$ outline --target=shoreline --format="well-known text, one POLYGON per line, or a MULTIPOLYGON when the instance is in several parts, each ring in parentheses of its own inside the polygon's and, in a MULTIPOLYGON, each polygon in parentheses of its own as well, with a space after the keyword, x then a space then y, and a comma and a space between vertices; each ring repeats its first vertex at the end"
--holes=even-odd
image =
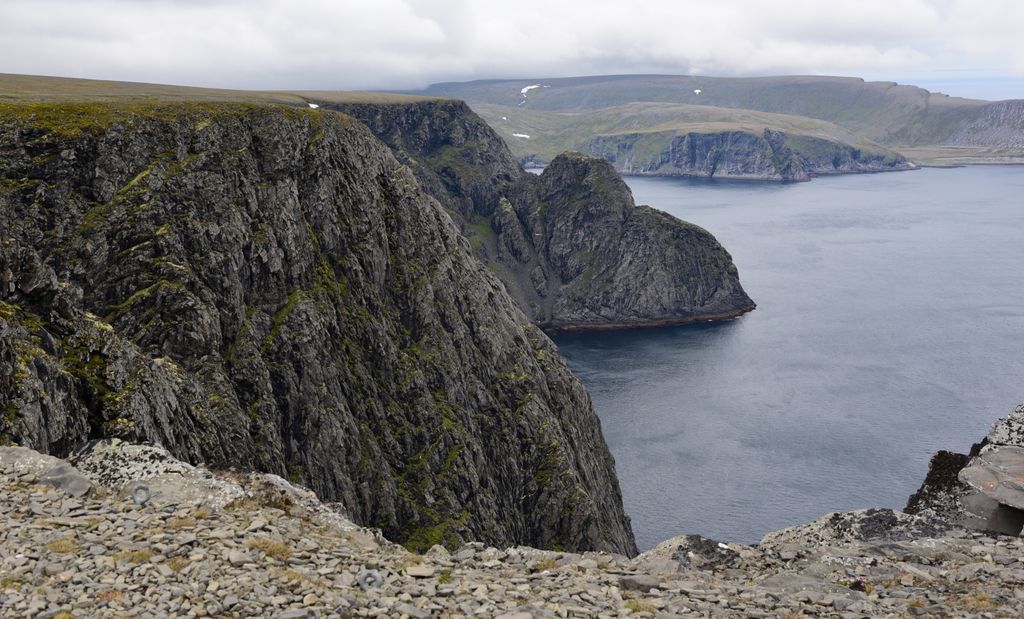
POLYGON ((605 331, 642 329, 677 326, 700 322, 718 322, 730 320, 737 318, 756 309, 756 303, 752 303, 749 307, 712 314, 688 317, 672 318, 641 322, 586 323, 576 323, 564 325, 538 325, 547 335, 555 335, 567 333, 592 332, 605 331))

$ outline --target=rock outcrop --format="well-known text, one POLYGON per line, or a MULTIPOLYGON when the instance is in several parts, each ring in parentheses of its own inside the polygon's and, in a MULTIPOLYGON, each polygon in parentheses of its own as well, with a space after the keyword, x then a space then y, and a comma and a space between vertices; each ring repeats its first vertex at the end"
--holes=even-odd
POLYGON ((905 509, 909 513, 940 517, 965 527, 1013 535, 1020 534, 1024 524, 1024 478, 1021 474, 1024 458, 1024 403, 1006 417, 995 422, 984 440, 972 446, 969 455, 940 451, 932 457, 927 476, 919 490, 911 496, 905 509))
POLYGON ((730 255, 707 231, 650 208, 635 206, 631 193, 612 168, 601 159, 571 153, 555 158, 540 177, 524 172, 499 136, 461 101, 425 101, 408 104, 382 105, 353 103, 341 104, 323 100, 320 104, 358 117, 413 170, 421 185, 444 205, 472 242, 476 254, 490 266, 531 319, 546 330, 649 326, 734 317, 755 307, 743 290, 730 255))
POLYGON ((860 173, 906 170, 914 167, 902 155, 886 150, 869 151, 826 139, 766 129, 760 134, 737 130, 733 131, 677 134, 673 132, 649 132, 629 134, 599 135, 580 145, 580 149, 610 161, 620 173, 632 175, 658 175, 747 180, 806 181, 818 175, 860 173))
POLYGON ((600 549, 630 554, 636 550, 608 451, 587 395, 545 335, 530 323, 435 200, 361 123, 336 112, 247 104, 80 103, 0 105, 0 437, 62 457, 88 439, 115 437, 158 444, 184 461, 274 473, 311 487, 324 501, 340 502, 355 522, 380 528, 392 539, 420 549, 470 540, 569 549, 600 549))
POLYGON ((216 472, 178 462, 159 448, 102 441, 63 463, 23 448, 0 448, 0 615, 56 617, 191 616, 309 618, 380 616, 412 618, 482 616, 504 619, 545 619, 559 617, 789 617, 1022 616, 1024 606, 1018 587, 1024 572, 1024 539, 973 533, 932 519, 879 509, 828 515, 817 521, 770 534, 756 547, 717 542, 696 536, 676 537, 631 560, 619 554, 550 552, 522 546, 497 548, 472 541, 451 552, 438 545, 418 555, 350 522, 335 506, 321 504, 310 491, 272 475, 216 472), (80 497, 40 481, 59 465, 93 485, 80 497), (133 497, 147 491, 152 497, 139 505, 133 497))

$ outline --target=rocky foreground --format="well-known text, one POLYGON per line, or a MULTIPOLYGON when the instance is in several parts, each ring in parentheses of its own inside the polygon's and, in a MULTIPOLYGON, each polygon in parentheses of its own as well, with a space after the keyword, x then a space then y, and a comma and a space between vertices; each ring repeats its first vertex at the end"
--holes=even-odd
POLYGON ((770 534, 755 548, 694 537, 675 538, 632 560, 617 554, 548 552, 523 547, 500 549, 469 543, 452 553, 437 545, 421 556, 383 539, 377 532, 355 526, 333 505, 320 504, 312 493, 271 475, 213 472, 174 460, 163 449, 114 441, 94 444, 64 461, 20 447, 0 448, 0 615, 14 617, 161 617, 166 616, 283 617, 626 617, 724 616, 769 617, 964 616, 1007 617, 1024 615, 1024 542, 1018 537, 996 537, 955 527, 940 520, 883 510, 828 515, 817 522, 770 534))

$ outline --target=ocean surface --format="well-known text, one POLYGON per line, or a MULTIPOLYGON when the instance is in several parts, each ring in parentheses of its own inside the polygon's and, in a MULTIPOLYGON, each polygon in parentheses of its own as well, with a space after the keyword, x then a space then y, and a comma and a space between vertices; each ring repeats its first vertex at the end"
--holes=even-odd
POLYGON ((965 451, 984 436, 990 424, 1024 399, 1024 167, 993 166, 818 178, 809 183, 779 184, 659 178, 627 178, 637 200, 709 229, 733 255, 743 285, 759 308, 733 321, 654 329, 563 335, 554 339, 591 394, 616 463, 625 501, 641 550, 680 533, 753 544, 766 532, 818 518, 827 512, 868 507, 902 508, 925 475, 930 454, 939 449, 965 451))

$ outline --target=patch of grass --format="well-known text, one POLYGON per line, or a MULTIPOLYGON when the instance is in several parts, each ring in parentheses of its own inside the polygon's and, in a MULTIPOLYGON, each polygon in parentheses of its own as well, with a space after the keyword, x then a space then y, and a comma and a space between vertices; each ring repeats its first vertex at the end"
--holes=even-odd
POLYGON ((955 606, 960 609, 973 612, 983 612, 997 608, 998 605, 989 594, 983 591, 975 591, 962 596, 955 601, 955 606))
POLYGON ((438 584, 446 584, 451 582, 453 578, 452 575, 452 571, 449 569, 444 569, 440 571, 438 578, 438 584))
POLYGON ((120 561, 125 560, 131 563, 141 563, 149 560, 152 555, 152 551, 148 549, 138 549, 140 550, 126 551, 114 555, 115 561, 120 561))
POLYGON ((0 576, 0 590, 17 590, 24 584, 23 580, 15 576, 8 574, 0 576))
POLYGON ((169 568, 175 572, 179 572, 186 568, 191 562, 185 557, 181 556, 176 556, 169 559, 166 564, 169 568))
POLYGON ((262 552, 266 555, 278 561, 284 562, 292 556, 292 548, 283 542, 264 537, 251 539, 246 545, 251 549, 258 550, 262 552))
POLYGON ((81 546, 73 539, 66 538, 49 542, 44 546, 48 551, 60 554, 70 554, 79 552, 81 550, 81 546))
POLYGON ((196 518, 189 516, 184 517, 173 517, 167 520, 166 525, 169 528, 176 529, 194 526, 197 523, 196 518))
POLYGON ((657 607, 650 603, 644 600, 634 599, 625 601, 624 607, 635 613, 639 613, 643 612, 652 614, 657 613, 657 607))
POLYGON ((53 619, 73 619, 73 615, 71 611, 61 611, 53 615, 53 619))

